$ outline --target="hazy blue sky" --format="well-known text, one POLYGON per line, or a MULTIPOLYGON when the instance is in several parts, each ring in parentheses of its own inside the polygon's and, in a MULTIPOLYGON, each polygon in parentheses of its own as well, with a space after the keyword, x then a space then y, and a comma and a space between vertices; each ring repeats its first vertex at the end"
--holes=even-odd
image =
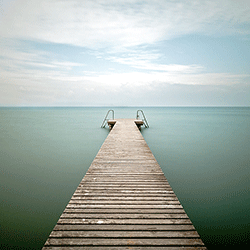
POLYGON ((174 106, 185 105, 191 106, 222 105, 250 105, 250 0, 148 0, 144 1, 132 0, 0 0, 0 106, 22 105, 20 106, 39 106, 50 105, 55 106, 76 105, 105 106, 117 105, 133 106, 168 105, 174 106))

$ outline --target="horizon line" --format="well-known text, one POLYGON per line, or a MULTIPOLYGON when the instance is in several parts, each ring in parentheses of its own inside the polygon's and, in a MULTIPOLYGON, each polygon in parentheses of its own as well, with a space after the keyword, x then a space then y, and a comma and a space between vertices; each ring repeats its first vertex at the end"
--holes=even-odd
POLYGON ((244 105, 149 105, 151 106, 143 105, 118 105, 102 105, 77 105, 61 105, 63 106, 57 105, 53 106, 53 105, 48 106, 42 105, 9 105, 11 106, 6 105, 2 106, 0 104, 0 108, 88 108, 86 107, 93 108, 114 108, 112 107, 119 108, 141 108, 139 107, 148 108, 155 108, 160 107, 158 108, 177 107, 194 107, 192 108, 198 107, 196 108, 203 107, 228 107, 244 107, 249 108, 250 106, 244 105))

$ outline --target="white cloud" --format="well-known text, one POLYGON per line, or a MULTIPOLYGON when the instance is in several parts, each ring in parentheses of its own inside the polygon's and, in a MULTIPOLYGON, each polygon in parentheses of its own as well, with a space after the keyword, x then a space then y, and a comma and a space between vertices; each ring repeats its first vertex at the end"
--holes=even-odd
MULTIPOLYGON (((157 72, 145 73, 139 72, 115 74, 101 74, 93 76, 73 76, 66 72, 57 71, 29 70, 27 69, 23 72, 2 72, 0 79, 1 83, 0 100, 0 105, 98 105, 165 105, 169 104, 174 105, 191 105, 192 101, 184 100, 179 96, 192 96, 198 105, 209 104, 214 92, 226 99, 229 91, 231 94, 238 92, 238 95, 242 95, 242 103, 249 103, 246 90, 249 92, 249 75, 215 74, 188 74, 157 72), (210 95, 207 102, 203 102, 201 95, 210 95), (244 88, 244 82, 246 83, 244 88)), ((230 100, 233 102, 238 103, 234 100, 230 100)))
POLYGON ((133 72, 131 73, 119 73, 101 74, 97 76, 84 77, 84 79, 93 82, 99 83, 109 88, 116 88, 118 89, 122 86, 128 86, 132 88, 141 87, 150 89, 154 89, 157 84, 169 84, 192 85, 209 85, 213 86, 220 85, 232 85, 242 83, 245 79, 245 81, 249 80, 250 75, 241 75, 221 73, 206 73, 198 74, 194 73, 186 74, 186 72, 151 72, 147 73, 137 72, 133 72))
POLYGON ((191 86, 197 90, 199 86, 213 86, 220 88, 226 86, 234 86, 245 83, 249 85, 249 75, 222 73, 206 73, 206 68, 194 62, 189 64, 175 63, 170 64, 163 55, 157 42, 188 34, 198 33, 223 34, 249 34, 250 14, 250 7, 247 0, 234 1, 230 0, 196 0, 190 1, 178 0, 174 1, 160 0, 151 1, 127 0, 120 1, 108 0, 60 0, 26 1, 16 0, 3 13, 0 20, 0 68, 1 72, 0 79, 1 88, 0 95, 1 104, 58 104, 103 105, 107 99, 119 105, 125 104, 128 99, 139 100, 138 95, 143 94, 150 99, 150 94, 155 93, 154 101, 158 103, 158 96, 175 94, 179 86, 191 86), (87 53, 76 59, 75 55, 69 57, 69 52, 60 51, 61 55, 56 55, 41 47, 41 43, 34 43, 32 48, 24 41, 30 41, 49 42, 74 45, 91 49, 81 50, 87 53), (105 68, 101 66, 106 63, 111 72, 104 72, 105 68), (75 62, 74 60, 82 61, 82 63, 75 62))
POLYGON ((129 56, 125 58, 123 57, 109 57, 110 60, 116 62, 134 67, 134 68, 147 70, 154 71, 163 71, 170 72, 193 73, 197 72, 203 69, 203 67, 198 65, 181 65, 173 64, 167 65, 156 63, 152 63, 150 59, 148 57, 144 58, 143 58, 136 56, 129 56))
POLYGON ((51 54, 47 52, 39 50, 29 49, 26 48, 26 52, 19 49, 19 46, 13 42, 11 44, 7 44, 3 42, 0 42, 0 68, 9 71, 17 71, 25 73, 28 68, 50 70, 57 71, 55 70, 68 71, 75 67, 83 66, 85 64, 73 62, 53 60, 51 54))
MULTIPOLYGON (((171 104, 174 104, 175 97, 184 92, 184 86, 212 86, 220 88, 223 86, 231 86, 244 83, 249 83, 249 75, 236 75, 223 73, 211 74, 202 72, 199 66, 191 65, 166 65, 160 70, 154 70, 154 67, 160 67, 148 61, 143 65, 143 57, 148 54, 141 54, 139 59, 135 63, 127 62, 136 68, 150 68, 151 70, 118 73, 113 70, 109 73, 85 71, 78 75, 73 75, 70 70, 79 64, 66 61, 56 61, 51 59, 46 52, 42 52, 34 50, 30 52, 24 52, 13 49, 8 50, 8 46, 0 49, 0 66, 1 70, 0 81, 1 85, 0 98, 0 105, 106 105, 110 104, 123 105, 157 105, 166 105, 165 96, 172 100, 171 104)), ((152 60, 159 58, 152 55, 152 60)), ((197 96, 200 90, 196 88, 197 96)), ((118 59, 114 56, 113 60, 118 59)))
POLYGON ((46 0, 40 1, 36 0, 30 1, 25 1, 17 0, 5 15, 0 24, 0 35, 4 37, 11 37, 38 40, 59 43, 63 43, 89 47, 122 46, 130 46, 144 44, 151 44, 155 42, 168 39, 186 34, 190 34, 196 32, 205 33, 210 32, 231 33, 249 33, 249 29, 244 29, 244 24, 250 25, 250 8, 248 0, 240 0, 236 1, 228 0, 211 0, 175 1, 157 0, 153 1, 125 0, 119 1, 105 0, 86 0, 62 1, 56 0, 52 1, 46 0))

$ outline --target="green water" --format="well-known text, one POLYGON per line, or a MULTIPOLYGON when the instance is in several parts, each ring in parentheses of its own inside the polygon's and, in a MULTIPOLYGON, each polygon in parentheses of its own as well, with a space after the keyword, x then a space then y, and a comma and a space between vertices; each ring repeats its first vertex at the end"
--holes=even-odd
MULTIPOLYGON (((108 129, 101 129, 100 126, 108 108, 0 108, 0 194, 1 198, 0 213, 0 239, 2 248, 10 248, 15 246, 19 249, 41 249, 44 243, 108 134, 108 129)), ((150 129, 142 129, 142 134, 162 168, 168 180, 202 238, 209 249, 225 249, 229 246, 245 247, 249 238, 250 220, 249 206, 250 202, 249 188, 250 170, 250 108, 231 108, 143 108, 150 125, 150 129)), ((135 118, 137 108, 114 108, 116 118, 135 118)))
POLYGON ((229 246, 246 246, 249 238, 250 220, 250 214, 249 210, 250 204, 249 182, 250 178, 250 108, 171 108, 169 109, 157 109, 152 116, 148 117, 151 126, 149 130, 144 130, 143 134, 151 149, 162 168, 164 173, 193 223, 209 249, 225 249, 229 246))

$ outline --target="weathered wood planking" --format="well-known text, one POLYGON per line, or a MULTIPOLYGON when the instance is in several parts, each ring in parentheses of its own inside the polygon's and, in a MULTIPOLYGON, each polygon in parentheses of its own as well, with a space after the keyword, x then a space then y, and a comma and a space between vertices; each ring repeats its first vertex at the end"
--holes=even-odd
POLYGON ((76 190, 45 244, 43 249, 122 249, 206 249, 202 241, 166 179, 160 167, 149 148, 139 130, 132 119, 118 119, 115 124, 83 179, 76 190))

